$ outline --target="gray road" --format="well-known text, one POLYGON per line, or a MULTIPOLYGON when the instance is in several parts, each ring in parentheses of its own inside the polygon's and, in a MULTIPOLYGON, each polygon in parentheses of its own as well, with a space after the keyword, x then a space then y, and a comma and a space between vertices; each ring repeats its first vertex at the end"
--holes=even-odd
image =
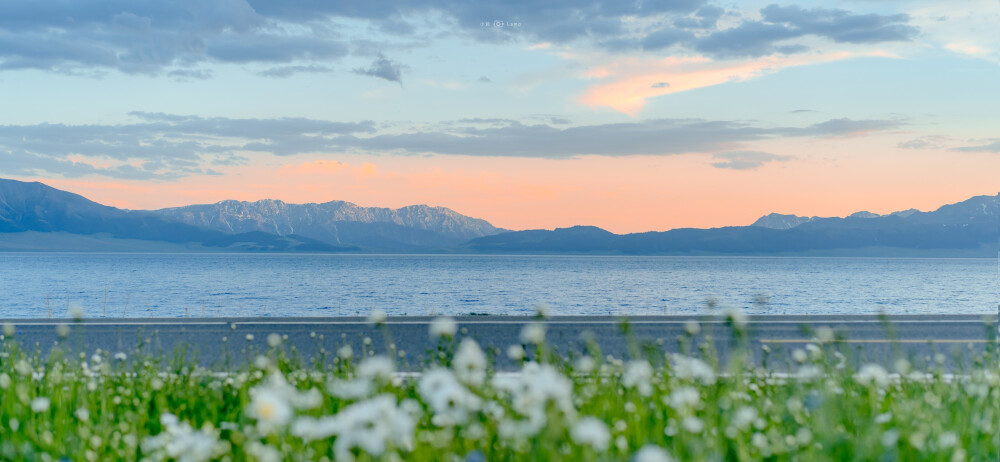
MULTIPOLYGON (((340 346, 350 343, 356 355, 366 350, 404 352, 404 367, 417 368, 439 344, 428 336, 429 317, 390 317, 382 327, 371 326, 364 318, 307 318, 101 319, 83 320, 17 319, 3 320, 13 325, 16 333, 3 341, 48 351, 55 346, 91 354, 98 348, 113 353, 121 351, 134 355, 137 349, 165 357, 181 351, 208 366, 238 368, 268 348, 267 338, 272 332, 287 337, 282 344, 308 360, 330 360, 340 346), (69 335, 61 339, 57 333, 59 324, 69 325, 69 335)), ((749 346, 757 362, 765 361, 764 350, 769 349, 768 366, 780 369, 787 365, 789 353, 806 345, 821 326, 831 327, 837 335, 837 345, 851 360, 887 362, 904 355, 916 364, 926 363, 940 353, 946 355, 952 368, 982 356, 982 352, 996 348, 997 315, 905 315, 882 319, 872 316, 749 316, 744 344, 749 346)), ((693 343, 713 345, 724 358, 738 342, 722 319, 711 317, 673 316, 646 316, 629 318, 625 335, 621 318, 581 316, 551 318, 545 321, 548 341, 562 354, 586 350, 590 338, 603 354, 623 358, 655 350, 674 352, 689 349, 684 327, 692 320, 701 325, 693 343)), ((470 336, 497 353, 498 369, 512 368, 504 353, 510 344, 520 344, 519 332, 533 318, 496 316, 456 317, 461 330, 457 337, 470 336)))

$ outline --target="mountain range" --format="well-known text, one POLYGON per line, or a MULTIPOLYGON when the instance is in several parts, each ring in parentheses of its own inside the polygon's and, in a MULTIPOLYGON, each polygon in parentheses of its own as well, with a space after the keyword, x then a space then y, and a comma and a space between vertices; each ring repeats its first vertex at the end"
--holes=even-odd
POLYGON ((975 197, 928 212, 913 209, 882 215, 862 211, 845 217, 808 217, 771 213, 749 225, 704 229, 685 228, 659 232, 616 234, 589 225, 551 230, 510 231, 495 227, 484 220, 465 216, 446 208, 417 205, 397 209, 365 207, 342 201, 294 205, 273 199, 253 202, 229 201, 156 210, 125 210, 99 204, 84 197, 41 184, 0 179, 0 251, 127 251, 432 252, 497 253, 570 253, 696 255, 828 255, 997 256, 1000 195, 975 197))

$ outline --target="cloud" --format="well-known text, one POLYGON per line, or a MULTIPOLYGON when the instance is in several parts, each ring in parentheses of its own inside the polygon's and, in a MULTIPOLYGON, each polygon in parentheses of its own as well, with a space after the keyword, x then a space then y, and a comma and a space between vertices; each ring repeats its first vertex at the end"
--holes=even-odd
POLYGON ((332 69, 326 66, 314 65, 295 65, 293 66, 282 66, 272 67, 258 73, 256 74, 263 77, 282 78, 286 78, 296 74, 307 73, 327 73, 332 72, 332 69))
POLYGON ((908 24, 910 17, 904 14, 883 15, 875 14, 856 14, 843 10, 818 8, 804 9, 798 6, 783 6, 772 4, 760 10, 762 21, 748 20, 734 27, 717 31, 700 38, 693 43, 693 49, 719 57, 757 57, 775 54, 793 54, 810 50, 805 45, 788 42, 792 39, 807 36, 817 36, 839 43, 866 44, 901 41, 910 41, 918 32, 917 28, 908 24))
POLYGON ((726 169, 741 170, 751 170, 756 169, 764 165, 765 163, 778 161, 781 162, 791 159, 791 156, 779 155, 757 151, 731 151, 712 154, 712 158, 718 161, 711 164, 713 167, 726 169))
POLYGON ((379 55, 367 69, 361 68, 354 69, 353 72, 358 74, 381 78, 385 80, 398 83, 402 86, 402 71, 406 66, 401 65, 381 55, 379 55))
POLYGON ((966 146, 954 148, 955 151, 968 152, 989 152, 1000 153, 1000 140, 996 140, 989 143, 985 144, 966 146))
POLYGON ((608 57, 611 63, 592 65, 586 76, 599 80, 578 98, 581 103, 593 108, 607 107, 635 117, 650 98, 736 81, 743 81, 786 68, 845 59, 854 55, 842 52, 786 57, 772 56, 746 61, 718 61, 703 57, 684 57, 676 56, 652 59, 633 57, 624 58, 608 57), (658 85, 667 81, 670 85, 658 85))
POLYGON ((336 122, 299 118, 253 119, 208 118, 195 116, 134 112, 136 123, 113 125, 68 125, 62 124, 0 125, 0 175, 35 175, 54 174, 69 177, 97 175, 120 179, 169 180, 187 176, 217 173, 210 166, 246 164, 249 159, 241 153, 257 151, 277 155, 283 155, 325 149, 333 136, 358 133, 371 133, 376 130, 373 122, 336 122))
MULTIPOLYGON (((138 2, 86 0, 53 3, 28 0, 0 1, 0 70, 31 69, 70 73, 110 69, 129 74, 158 75, 221 63, 269 65, 260 74, 279 78, 297 72, 313 72, 348 55, 363 56, 378 51, 428 45, 439 34, 434 25, 448 24, 449 33, 464 39, 493 43, 518 42, 593 46, 613 51, 624 50, 659 52, 671 48, 685 55, 701 53, 714 57, 759 56, 804 52, 808 47, 791 40, 809 36, 821 37, 837 43, 865 44, 911 40, 918 31, 905 14, 857 14, 847 10, 770 5, 758 11, 727 10, 700 0, 625 2, 617 0, 595 0, 587 2, 470 2, 459 0, 417 0, 406 2, 292 2, 281 0, 225 0, 210 2, 138 2), (361 38, 351 29, 359 21, 378 38, 361 38)), ((401 67, 382 57, 359 73, 401 83, 401 67)), ((196 75, 177 74, 173 77, 200 78, 196 75)))
POLYGON ((945 145, 948 137, 937 135, 928 135, 930 136, 925 136, 898 143, 896 147, 903 149, 913 149, 917 150, 930 149, 942 149, 946 147, 945 145))
POLYGON ((666 88, 670 86, 671 85, 667 82, 656 82, 649 87, 652 88, 657 89, 662 88, 666 88))
MULTIPOLYGON (((393 126, 391 132, 381 131, 373 121, 339 122, 299 118, 245 119, 134 112, 135 123, 114 125, 68 125, 60 124, 0 125, 0 176, 102 176, 119 179, 172 180, 188 176, 218 174, 212 167, 250 164, 264 156, 343 153, 422 154, 563 159, 591 155, 611 157, 622 156, 741 151, 753 141, 792 137, 827 137, 852 136, 894 129, 902 125, 901 121, 834 119, 811 125, 792 127, 766 127, 744 122, 691 119, 658 119, 629 123, 565 126, 560 119, 546 118, 547 123, 529 125, 506 119, 470 119, 433 125, 393 126)), ((746 156, 721 160, 740 167, 748 162, 777 160, 746 156)), ((301 164, 300 168, 321 171, 342 168, 336 163, 301 164)), ((359 169, 360 175, 374 174, 373 166, 359 169)))
POLYGON ((609 156, 658 155, 736 150, 746 143, 758 140, 788 137, 832 137, 853 136, 896 128, 902 125, 900 121, 835 119, 802 127, 764 127, 738 122, 691 119, 656 119, 638 122, 579 126, 560 128, 545 124, 527 125, 515 122, 503 125, 458 127, 450 126, 446 129, 413 131, 407 133, 377 134, 365 137, 346 135, 332 139, 330 149, 359 149, 372 152, 394 152, 421 154, 546 158, 569 158, 587 155, 609 156))

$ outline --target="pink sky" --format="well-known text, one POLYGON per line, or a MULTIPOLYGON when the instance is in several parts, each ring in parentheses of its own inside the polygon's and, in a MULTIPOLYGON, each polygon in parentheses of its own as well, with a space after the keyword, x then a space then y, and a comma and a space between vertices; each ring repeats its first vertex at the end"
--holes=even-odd
POLYGON ((818 143, 808 139, 771 141, 763 149, 795 156, 789 161, 768 163, 752 171, 714 168, 708 155, 634 156, 618 158, 591 156, 565 160, 452 156, 410 157, 341 156, 341 160, 320 159, 226 168, 221 176, 194 176, 174 182, 121 182, 39 179, 55 187, 78 193, 101 203, 127 208, 144 209, 217 202, 224 199, 251 200, 270 198, 296 203, 344 200, 364 206, 398 207, 415 204, 441 205, 508 229, 551 228, 587 224, 622 233, 689 227, 712 227, 748 224, 768 212, 840 217, 860 210, 884 213, 911 208, 927 211, 977 195, 996 194, 1000 187, 994 176, 1000 165, 996 156, 956 152, 944 166, 939 152, 894 149, 894 141, 875 138, 851 138, 818 143))

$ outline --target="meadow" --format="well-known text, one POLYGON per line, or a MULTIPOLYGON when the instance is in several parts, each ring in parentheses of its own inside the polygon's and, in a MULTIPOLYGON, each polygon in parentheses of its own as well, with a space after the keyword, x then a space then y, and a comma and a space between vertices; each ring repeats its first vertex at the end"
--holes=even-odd
MULTIPOLYGON (((309 359, 284 345, 280 330, 264 339, 257 359, 238 368, 206 368, 181 353, 169 358, 145 354, 140 345, 131 351, 76 352, 71 345, 78 326, 68 323, 58 327, 61 344, 44 355, 37 348, 19 344, 13 325, 5 325, 0 350, 0 459, 35 461, 175 460, 180 461, 323 461, 330 460, 485 461, 552 460, 655 462, 660 461, 780 460, 813 461, 925 460, 938 461, 995 460, 1000 453, 1000 371, 995 347, 976 357, 895 358, 873 364, 848 360, 850 353, 837 332, 819 328, 808 345, 788 351, 782 367, 768 367, 752 355, 739 313, 729 312, 725 331, 714 332, 732 347, 723 363, 698 323, 690 322, 672 354, 636 341, 627 358, 603 355, 596 341, 583 342, 578 353, 560 353, 547 346, 543 321, 525 326, 518 345, 485 350, 450 318, 438 318, 427 333, 438 341, 438 349, 411 358, 388 340, 364 338, 359 349, 348 345, 309 359), (497 371, 494 366, 501 355, 519 365, 518 371, 497 371), (370 347, 376 342, 386 342, 385 355, 370 347)), ((385 317, 376 313, 370 321, 379 326, 385 317)))

